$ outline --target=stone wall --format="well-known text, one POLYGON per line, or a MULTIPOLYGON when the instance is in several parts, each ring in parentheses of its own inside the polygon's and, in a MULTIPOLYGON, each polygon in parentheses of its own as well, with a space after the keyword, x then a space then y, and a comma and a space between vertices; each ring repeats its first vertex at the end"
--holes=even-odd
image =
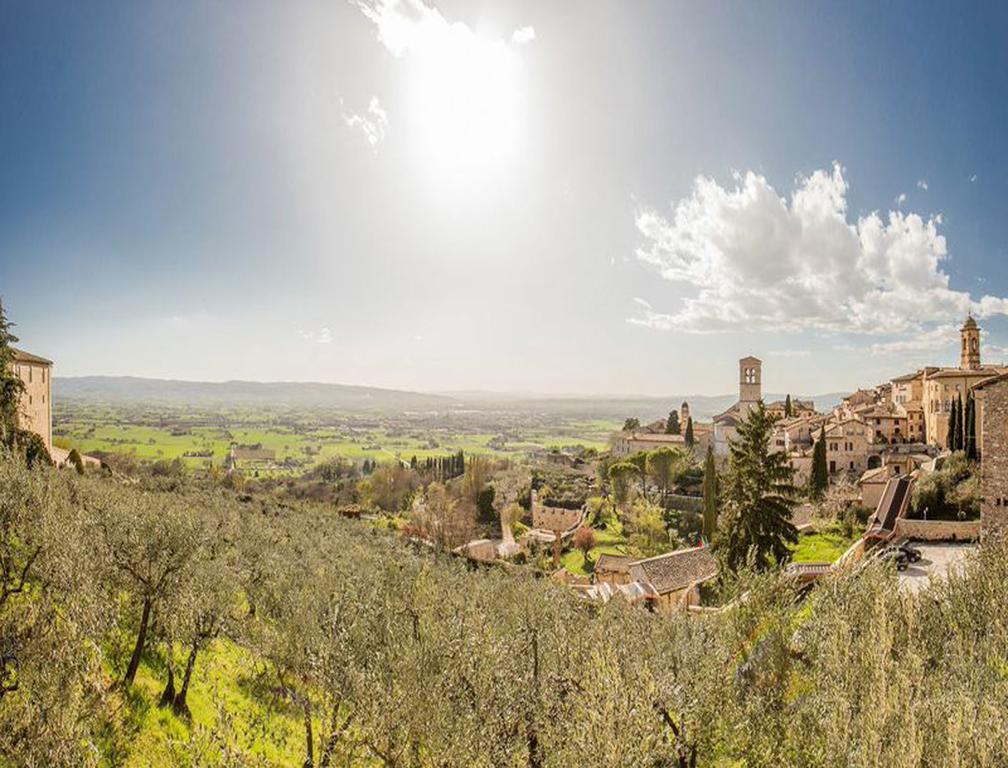
POLYGON ((929 520, 929 521, 901 518, 896 521, 893 537, 897 539, 902 538, 909 538, 924 541, 974 541, 979 539, 981 531, 981 522, 976 520, 970 521, 945 521, 929 520))
POLYGON ((581 510, 571 510, 562 508, 538 506, 533 509, 533 528, 551 531, 559 531, 564 532, 577 525, 581 518, 582 514, 581 510))
POLYGON ((555 532, 566 532, 578 524, 582 518, 583 509, 570 509, 545 506, 540 502, 537 491, 533 490, 531 496, 532 528, 555 532))
POLYGON ((979 389, 976 394, 983 404, 977 411, 982 422, 978 430, 981 436, 981 460, 980 481, 982 534, 986 535, 996 528, 1008 528, 1008 379, 1002 379, 979 389))

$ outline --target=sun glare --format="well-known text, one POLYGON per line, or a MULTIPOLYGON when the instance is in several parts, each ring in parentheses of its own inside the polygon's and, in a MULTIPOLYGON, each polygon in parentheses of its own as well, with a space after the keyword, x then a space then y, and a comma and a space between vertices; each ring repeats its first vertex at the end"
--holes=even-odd
POLYGON ((520 60, 504 42, 485 40, 461 25, 453 25, 415 53, 409 87, 412 121, 415 128, 418 148, 431 173, 442 179, 471 178, 475 172, 498 167, 515 158, 519 138, 520 98, 520 60))

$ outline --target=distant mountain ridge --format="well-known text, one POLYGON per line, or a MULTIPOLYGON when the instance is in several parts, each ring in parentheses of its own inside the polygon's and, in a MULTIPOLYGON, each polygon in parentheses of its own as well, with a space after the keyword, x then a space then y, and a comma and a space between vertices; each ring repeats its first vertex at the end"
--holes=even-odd
MULTIPOLYGON (((318 408, 366 412, 481 410, 525 411, 621 420, 627 417, 637 417, 644 423, 666 416, 671 409, 678 409, 683 401, 688 402, 695 419, 707 421, 736 402, 738 395, 600 396, 567 396, 529 395, 472 391, 439 394, 354 385, 302 382, 253 382, 249 381, 201 382, 121 376, 85 376, 81 377, 53 377, 54 400, 102 404, 153 404, 206 407, 231 405, 318 408)), ((804 400, 812 399, 819 411, 831 410, 846 393, 828 393, 815 396, 791 395, 804 400)), ((784 394, 766 393, 765 400, 784 400, 784 394)))
POLYGON ((442 410, 457 405, 458 401, 445 396, 364 386, 301 382, 253 382, 247 381, 201 382, 121 376, 84 376, 53 379, 54 400, 82 401, 100 403, 157 403, 169 405, 242 405, 320 407, 353 410, 442 410))

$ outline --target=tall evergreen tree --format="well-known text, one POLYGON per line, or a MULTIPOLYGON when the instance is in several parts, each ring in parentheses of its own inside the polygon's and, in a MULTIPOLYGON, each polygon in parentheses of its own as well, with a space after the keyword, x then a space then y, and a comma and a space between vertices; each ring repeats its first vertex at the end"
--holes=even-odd
POLYGON ((681 427, 679 419, 679 415, 677 411, 674 410, 669 413, 666 423, 666 429, 665 427, 666 434, 678 435, 681 431, 681 427))
POLYGON ((739 425, 736 439, 732 442, 730 464, 726 479, 723 498, 728 519, 723 527, 724 537, 721 550, 726 568, 736 572, 750 562, 756 570, 766 570, 790 559, 791 551, 787 545, 797 543, 798 533, 791 520, 798 493, 793 483, 793 470, 785 452, 770 450, 775 420, 760 402, 749 414, 746 420, 739 425))
POLYGON ((691 448, 695 445, 695 437, 692 417, 691 416, 687 418, 684 440, 686 447, 691 448))
POLYGON ((976 434, 976 407, 975 398, 971 389, 967 395, 966 404, 964 438, 964 448, 968 460, 974 461, 978 459, 976 434))
POLYGON ((703 534, 709 542, 714 536, 717 529, 717 509, 718 480, 712 446, 708 445, 705 461, 703 481, 703 534))
POLYGON ((12 345, 19 340, 11 331, 13 324, 8 321, 0 300, 0 444, 12 449, 17 436, 17 416, 19 404, 25 388, 23 381, 14 373, 14 350, 12 345))
POLYGON ((786 418, 790 418, 794 415, 792 402, 790 394, 787 394, 785 399, 784 410, 784 414, 786 418))
POLYGON ((957 397, 957 408, 955 440, 955 446, 953 450, 959 451, 963 450, 964 444, 964 439, 963 439, 965 423, 964 404, 960 393, 957 397))
POLYGON ((950 451, 956 451, 956 436, 958 429, 957 405, 954 399, 951 403, 948 419, 947 432, 947 446, 950 451))
POLYGON ((825 428, 823 424, 820 434, 813 447, 812 465, 809 478, 809 496, 815 500, 821 499, 828 488, 829 482, 829 475, 827 463, 825 428))

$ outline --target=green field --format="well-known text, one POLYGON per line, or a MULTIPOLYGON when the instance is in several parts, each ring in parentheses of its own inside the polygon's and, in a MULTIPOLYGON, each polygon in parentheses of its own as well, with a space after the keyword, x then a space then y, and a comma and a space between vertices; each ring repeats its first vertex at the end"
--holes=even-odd
POLYGON ((801 534, 798 543, 793 549, 793 562, 803 563, 818 562, 833 562, 838 558, 852 545, 856 538, 848 537, 841 532, 834 530, 828 530, 818 533, 801 534))
POLYGON ((234 409, 218 413, 121 409, 105 407, 64 407, 56 412, 54 422, 54 444, 65 449, 76 448, 84 454, 104 452, 130 455, 142 460, 182 460, 192 467, 223 463, 231 445, 256 446, 273 452, 275 459, 254 468, 269 472, 304 471, 322 460, 338 456, 356 460, 424 459, 459 452, 517 457, 538 452, 574 446, 606 450, 609 436, 619 425, 612 422, 541 417, 518 418, 509 414, 470 414, 435 417, 367 417, 339 414, 234 409))

